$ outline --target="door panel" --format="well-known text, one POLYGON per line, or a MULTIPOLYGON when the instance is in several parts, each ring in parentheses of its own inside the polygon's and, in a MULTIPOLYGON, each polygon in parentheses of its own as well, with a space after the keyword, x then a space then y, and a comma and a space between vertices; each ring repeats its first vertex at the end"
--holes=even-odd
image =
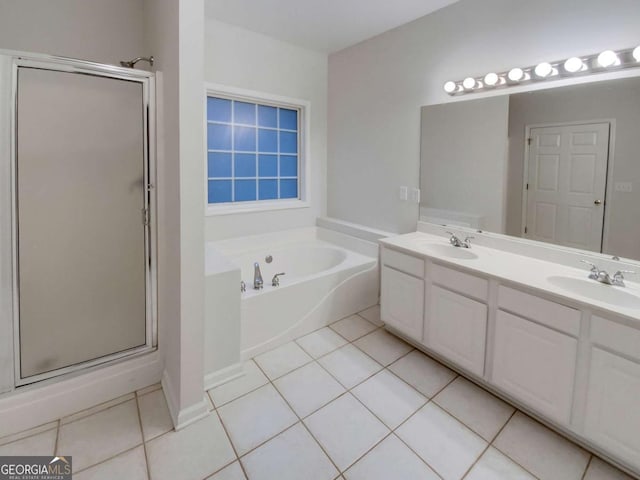
POLYGON ((529 162, 525 237, 537 240, 594 251, 601 251, 609 141, 609 123, 535 128, 530 129, 529 162))
POLYGON ((577 349, 577 340, 566 335, 521 318, 499 310, 496 317, 495 337, 492 379, 495 384, 530 406, 554 419, 565 423, 569 423, 572 403, 577 349))
POLYGON ((19 299, 20 378, 30 377, 146 344, 145 255, 145 227, 142 221, 145 179, 144 158, 143 91, 140 83, 89 75, 21 67, 18 74, 16 195, 17 199, 19 299))
POLYGON ((385 266, 382 270, 381 309, 382 320, 386 323, 418 341, 422 341, 424 317, 424 281, 385 266))
POLYGON ((435 351, 450 359, 462 367, 479 376, 483 376, 486 338, 487 306, 484 304, 434 285, 431 289, 431 293, 429 309, 427 345, 435 351))
POLYGON ((614 450, 622 457, 636 467, 640 467, 640 411, 638 407, 638 398, 640 398, 640 364, 631 361, 598 348, 592 348, 592 352, 590 374, 585 421, 585 433, 597 443, 614 450))

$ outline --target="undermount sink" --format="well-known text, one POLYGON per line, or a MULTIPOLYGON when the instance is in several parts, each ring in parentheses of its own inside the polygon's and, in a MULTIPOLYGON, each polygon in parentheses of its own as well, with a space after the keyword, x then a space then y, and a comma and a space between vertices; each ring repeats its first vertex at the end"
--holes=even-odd
POLYGON ((476 254, 468 249, 460 247, 453 247, 453 246, 435 243, 425 243, 420 245, 427 250, 432 252, 435 254, 440 256, 458 259, 477 259, 478 257, 476 254))
POLYGON ((594 280, 560 276, 551 276, 547 278, 551 284, 566 291, 616 306, 628 308, 640 308, 640 296, 624 291, 623 287, 616 287, 600 283, 594 280))

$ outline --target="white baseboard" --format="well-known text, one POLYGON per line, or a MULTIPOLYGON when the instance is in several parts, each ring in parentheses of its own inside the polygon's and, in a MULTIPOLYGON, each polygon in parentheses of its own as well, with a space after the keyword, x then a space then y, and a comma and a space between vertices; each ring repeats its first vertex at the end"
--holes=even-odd
POLYGON ((183 409, 179 409, 175 390, 172 385, 166 369, 162 376, 161 382, 169 411, 175 430, 179 430, 207 416, 209 412, 208 402, 204 398, 199 402, 183 409))
POLYGON ((0 437, 41 425, 110 400, 158 382, 162 371, 162 361, 157 351, 108 366, 98 367, 89 371, 62 379, 55 379, 19 388, 0 397, 0 437))
POLYGON ((219 385, 240 377, 244 374, 243 366, 242 362, 239 362, 230 366, 205 375, 204 380, 204 389, 207 391, 219 385))

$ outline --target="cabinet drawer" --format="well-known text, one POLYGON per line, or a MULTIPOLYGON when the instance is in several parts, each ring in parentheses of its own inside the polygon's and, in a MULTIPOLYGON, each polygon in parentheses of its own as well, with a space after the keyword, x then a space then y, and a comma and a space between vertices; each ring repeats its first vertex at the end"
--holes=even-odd
POLYGON ((636 329, 610 321, 597 316, 593 316, 591 324, 591 336, 592 342, 628 356, 640 362, 640 330, 636 329))
POLYGON ((432 268, 430 269, 431 273, 430 277, 433 283, 437 284, 470 297, 486 302, 488 298, 488 280, 481 278, 449 268, 434 264, 432 268))
POLYGON ((569 424, 573 397, 577 350, 577 340, 564 334, 499 310, 496 317, 492 380, 494 384, 539 412, 564 424, 569 424))
POLYGON ((581 312, 575 309, 547 300, 504 286, 500 286, 498 296, 498 304, 501 309, 507 310, 540 323, 577 337, 579 335, 581 312))
POLYGON ((383 264, 419 278, 424 278, 424 259, 418 258, 385 248, 383 248, 381 256, 383 264))

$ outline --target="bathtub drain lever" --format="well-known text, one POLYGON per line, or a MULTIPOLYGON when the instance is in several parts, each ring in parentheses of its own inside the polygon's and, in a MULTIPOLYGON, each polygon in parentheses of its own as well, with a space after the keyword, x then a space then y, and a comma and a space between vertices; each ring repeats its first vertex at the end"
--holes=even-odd
POLYGON ((282 272, 280 273, 275 274, 272 280, 272 286, 275 287, 279 286, 280 282, 279 276, 285 275, 285 272, 282 272))

